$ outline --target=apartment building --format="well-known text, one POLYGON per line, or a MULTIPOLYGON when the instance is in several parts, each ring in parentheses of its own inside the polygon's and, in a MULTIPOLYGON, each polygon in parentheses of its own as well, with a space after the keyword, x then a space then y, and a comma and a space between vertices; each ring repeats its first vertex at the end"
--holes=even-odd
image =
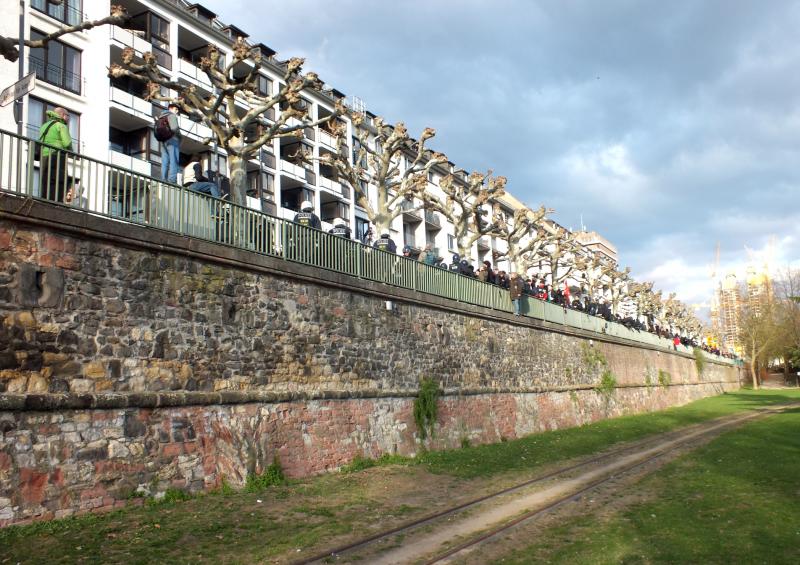
MULTIPOLYGON (((23 112, 24 134, 35 138, 48 110, 61 105, 71 113, 70 128, 78 153, 152 177, 160 177, 161 153, 152 128, 154 117, 164 111, 162 104, 144 100, 144 85, 135 81, 108 78, 107 69, 112 63, 120 63, 124 48, 133 48, 137 55, 152 51, 163 75, 211 95, 212 86, 198 64, 211 43, 219 48, 223 59, 231 57, 231 45, 241 37, 262 55, 257 89, 263 94, 270 94, 278 87, 283 71, 275 51, 237 27, 220 22, 216 14, 201 5, 183 0, 113 0, 133 17, 128 29, 106 26, 67 35, 43 48, 25 52, 23 73, 36 72, 38 86, 25 99, 23 112)), ((312 201, 326 231, 337 217, 345 220, 358 238, 367 232, 367 213, 356 204, 351 187, 338 181, 334 170, 316 160, 299 160, 299 150, 315 158, 336 151, 336 141, 324 127, 306 128, 302 139, 288 138, 272 140, 247 166, 247 206, 284 218, 292 218, 303 200, 312 201)), ((418 203, 404 202, 403 212, 392 225, 392 236, 400 247, 407 245, 418 251, 429 243, 446 259, 457 250, 453 228, 441 215, 429 210, 416 210, 418 203)), ((63 25, 102 18, 110 12, 110 0, 64 0, 58 7, 47 0, 26 0, 25 34, 32 38, 51 32, 63 25)), ((205 169, 227 175, 227 157, 224 151, 204 142, 213 137, 209 127, 181 115, 182 156, 199 155, 205 169)), ((132 194, 123 179, 115 179, 100 202, 93 203, 101 209, 122 209, 125 215, 144 214, 140 193, 132 194)), ((332 114, 337 99, 347 99, 345 94, 328 87, 323 91, 305 92, 304 101, 312 121, 332 114)), ((483 237, 473 247, 472 260, 489 260, 506 250, 497 238, 483 237)), ((0 10, 0 29, 8 36, 17 36, 18 7, 7 1, 0 10)), ((457 169, 452 162, 430 173, 428 189, 436 193, 440 179, 457 169)), ((6 62, 0 66, 0 80, 4 86, 17 80, 17 66, 6 62)), ((511 219, 516 209, 525 205, 509 194, 501 201, 501 210, 511 219)), ((0 127, 15 132, 15 121, 9 106, 0 112, 0 127)), ((348 152, 353 159, 356 147, 352 124, 342 119, 347 128, 348 152)), ((375 197, 374 187, 369 187, 371 198, 375 197)), ((375 115, 365 112, 368 121, 375 115)), ((508 263, 497 266, 508 269, 508 263)))

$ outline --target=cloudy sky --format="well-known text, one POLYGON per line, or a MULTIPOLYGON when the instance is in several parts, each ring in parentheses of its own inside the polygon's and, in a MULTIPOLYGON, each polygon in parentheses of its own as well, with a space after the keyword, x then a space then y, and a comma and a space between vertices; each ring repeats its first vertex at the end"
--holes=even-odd
POLYGON ((711 294, 709 271, 717 241, 720 245, 720 272, 742 271, 749 261, 763 262, 766 254, 774 267, 800 266, 800 41, 800 1, 686 0, 393 0, 203 0, 205 6, 279 52, 279 57, 302 56, 327 84, 364 100, 368 109, 392 122, 403 120, 415 136, 427 125, 438 130, 433 146, 466 170, 492 170, 509 178, 510 191, 532 207, 542 204, 555 209, 554 219, 567 227, 595 229, 618 247, 621 266, 630 266, 637 280, 655 280, 657 286, 691 304, 708 302, 711 294))

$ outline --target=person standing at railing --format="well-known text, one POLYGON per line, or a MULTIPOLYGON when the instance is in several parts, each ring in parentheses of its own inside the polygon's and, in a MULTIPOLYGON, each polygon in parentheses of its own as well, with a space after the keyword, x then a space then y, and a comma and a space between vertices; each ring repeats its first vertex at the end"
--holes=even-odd
POLYGON ((373 245, 374 248, 382 250, 391 253, 396 254, 397 248, 396 243, 392 239, 388 233, 382 233, 379 239, 377 239, 373 245))
POLYGON ((318 216, 314 212, 313 204, 308 200, 302 202, 300 212, 296 213, 293 220, 294 222, 303 226, 320 230, 321 228, 321 222, 318 216))
POLYGON ((426 244, 426 245, 423 251, 419 256, 418 260, 424 264, 433 266, 436 262, 437 257, 434 252, 431 244, 426 244))
POLYGON ((351 230, 344 221, 344 220, 340 218, 336 218, 333 223, 333 227, 328 233, 336 236, 343 237, 347 239, 351 239, 351 230))
POLYGON ((179 109, 178 105, 174 103, 170 103, 166 111, 164 112, 156 119, 154 129, 154 136, 161 144, 162 170, 162 179, 173 184, 177 183, 177 177, 180 170, 179 157, 180 159, 180 147, 182 136, 178 119, 179 109))
POLYGON ((40 127, 39 141, 43 144, 41 148, 40 175, 40 182, 42 197, 59 202, 63 202, 67 183, 67 154, 59 150, 72 151, 72 139, 67 125, 70 118, 68 111, 61 107, 57 107, 46 113, 48 120, 40 127))
POLYGON ((520 301, 524 288, 524 284, 518 273, 512 270, 509 281, 508 286, 509 293, 513 307, 513 312, 515 316, 521 316, 521 308, 520 301))

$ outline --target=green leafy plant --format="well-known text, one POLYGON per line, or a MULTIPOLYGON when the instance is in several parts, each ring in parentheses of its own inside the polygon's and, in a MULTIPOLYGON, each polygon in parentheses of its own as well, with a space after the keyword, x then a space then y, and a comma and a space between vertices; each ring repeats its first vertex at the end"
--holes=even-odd
POLYGON ((658 380, 659 384, 663 387, 668 387, 671 382, 671 377, 670 373, 664 370, 659 369, 658 374, 658 380))
POLYGON ((602 374, 598 386, 594 389, 605 396, 609 396, 613 394, 615 390, 617 385, 617 381, 611 370, 605 369, 602 374))
POLYGON ((422 440, 426 439, 429 434, 432 438, 434 434, 434 426, 437 418, 438 410, 437 404, 440 393, 439 385, 433 379, 427 378, 423 378, 420 383, 418 395, 414 401, 413 410, 413 417, 422 440))
POLYGON ((249 474, 246 479, 245 488, 245 492, 259 492, 271 486, 286 484, 287 481, 277 456, 271 465, 269 465, 262 474, 258 475, 254 474, 249 474))
POLYGON ((706 362, 705 355, 701 348, 696 347, 693 349, 693 353, 698 376, 702 376, 705 368, 706 362))

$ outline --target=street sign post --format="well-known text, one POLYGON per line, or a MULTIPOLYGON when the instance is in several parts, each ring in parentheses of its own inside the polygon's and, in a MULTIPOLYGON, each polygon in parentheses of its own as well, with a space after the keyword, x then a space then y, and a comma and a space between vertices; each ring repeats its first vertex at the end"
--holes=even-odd
POLYGON ((4 107, 13 101, 22 97, 32 91, 35 87, 36 82, 35 73, 32 72, 4 90, 0 94, 0 107, 4 107))

